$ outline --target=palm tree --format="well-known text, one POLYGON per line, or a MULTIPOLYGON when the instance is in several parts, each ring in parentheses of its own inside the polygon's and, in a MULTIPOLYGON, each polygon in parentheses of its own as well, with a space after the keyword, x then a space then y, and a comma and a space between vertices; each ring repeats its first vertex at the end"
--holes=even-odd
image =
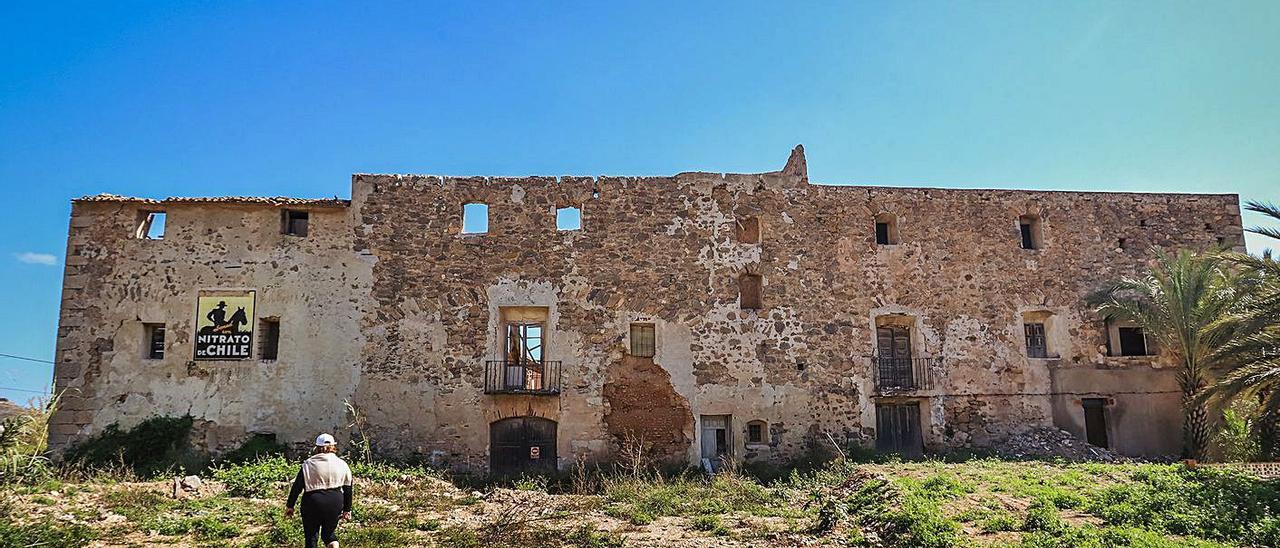
POLYGON ((1155 265, 1145 277, 1123 279, 1093 298, 1095 309, 1104 319, 1134 322, 1179 360, 1178 383, 1182 393, 1184 457, 1204 461, 1211 434, 1206 403, 1202 395, 1208 384, 1210 368, 1214 367, 1218 349, 1230 340, 1232 332, 1218 323, 1231 309, 1237 298, 1230 279, 1219 258, 1214 254, 1198 255, 1183 249, 1172 256, 1157 248, 1155 265))
MULTIPOLYGON (((1254 414, 1264 458, 1274 456, 1280 419, 1280 264, 1269 251, 1260 256, 1234 253, 1223 256, 1241 272, 1241 299, 1237 310, 1219 322, 1219 328, 1241 334, 1218 349, 1213 359, 1225 372, 1209 392, 1208 397, 1217 404, 1240 398, 1247 398, 1260 403, 1254 414)), ((1280 221, 1280 208, 1270 204, 1251 202, 1245 207, 1280 221)), ((1253 227, 1249 231, 1280 240, 1280 230, 1268 227, 1253 227)))

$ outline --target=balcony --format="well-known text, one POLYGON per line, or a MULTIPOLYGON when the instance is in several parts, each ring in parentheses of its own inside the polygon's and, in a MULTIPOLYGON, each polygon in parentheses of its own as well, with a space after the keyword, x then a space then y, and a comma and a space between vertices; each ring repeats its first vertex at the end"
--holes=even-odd
POLYGON ((485 381, 484 394, 558 395, 561 388, 561 361, 487 361, 485 368, 485 381))
POLYGON ((907 393, 932 389, 932 368, 941 365, 941 358, 931 357, 900 358, 895 357, 870 356, 874 376, 875 392, 879 394, 888 394, 907 393))

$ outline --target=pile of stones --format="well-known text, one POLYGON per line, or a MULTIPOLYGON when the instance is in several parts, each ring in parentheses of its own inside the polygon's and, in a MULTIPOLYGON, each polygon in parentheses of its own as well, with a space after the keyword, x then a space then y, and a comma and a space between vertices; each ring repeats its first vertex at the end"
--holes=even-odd
POLYGON ((1124 462, 1128 459, 1105 448, 1095 446, 1061 429, 1048 427, 1034 429, 1011 437, 1001 443, 995 445, 996 452, 1002 457, 1011 458, 1060 458, 1072 461, 1124 462))

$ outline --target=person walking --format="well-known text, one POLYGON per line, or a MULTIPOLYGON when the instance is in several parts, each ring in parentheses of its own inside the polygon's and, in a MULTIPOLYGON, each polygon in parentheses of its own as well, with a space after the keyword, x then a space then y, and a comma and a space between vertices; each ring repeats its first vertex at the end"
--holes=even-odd
POLYGON ((336 441, 332 435, 326 433, 318 436, 315 441, 315 453, 303 462, 290 490, 286 506, 285 517, 292 517, 299 493, 302 497, 301 513, 307 548, 318 548, 318 537, 322 538, 328 548, 339 548, 336 529, 340 519, 349 519, 352 505, 352 474, 347 463, 336 455, 337 447, 336 441))

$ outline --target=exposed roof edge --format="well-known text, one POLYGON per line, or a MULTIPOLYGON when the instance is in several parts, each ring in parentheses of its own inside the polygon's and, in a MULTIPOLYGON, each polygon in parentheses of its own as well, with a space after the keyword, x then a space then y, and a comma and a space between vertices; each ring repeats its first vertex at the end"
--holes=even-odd
POLYGON ((101 202, 151 204, 155 205, 204 203, 217 204, 236 204, 278 206, 304 206, 311 207, 344 208, 350 206, 350 200, 336 198, 310 199, 278 196, 270 197, 229 196, 221 197, 172 197, 161 200, 147 198, 123 196, 104 193, 75 199, 72 203, 89 202, 101 202))

